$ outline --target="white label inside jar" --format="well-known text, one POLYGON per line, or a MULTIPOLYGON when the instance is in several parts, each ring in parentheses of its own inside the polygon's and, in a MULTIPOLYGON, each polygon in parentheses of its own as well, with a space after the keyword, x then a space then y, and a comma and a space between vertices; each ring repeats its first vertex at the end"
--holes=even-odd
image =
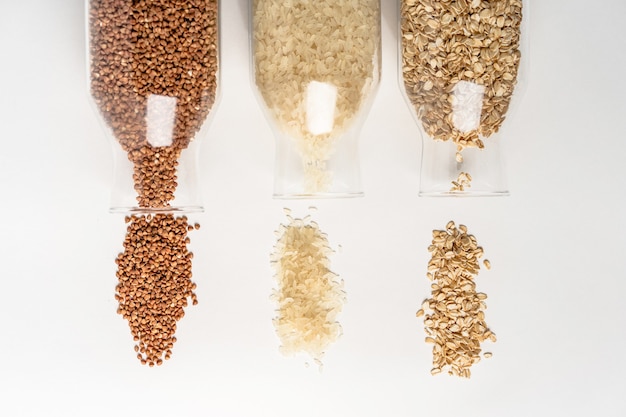
POLYGON ((482 110, 485 87, 476 83, 465 81, 459 81, 454 87, 452 93, 453 97, 452 108, 452 122, 455 128, 462 133, 467 133, 477 129, 480 124, 480 118, 482 110))
POLYGON ((306 92, 306 123, 308 131, 314 135, 319 135, 331 132, 333 130, 335 109, 337 97, 337 87, 331 84, 315 81, 313 81, 308 84, 306 92))
POLYGON ((173 142, 173 136, 175 121, 175 117, 177 98, 162 95, 150 94, 147 100, 146 125, 147 142, 154 147, 160 147, 171 146, 173 142))

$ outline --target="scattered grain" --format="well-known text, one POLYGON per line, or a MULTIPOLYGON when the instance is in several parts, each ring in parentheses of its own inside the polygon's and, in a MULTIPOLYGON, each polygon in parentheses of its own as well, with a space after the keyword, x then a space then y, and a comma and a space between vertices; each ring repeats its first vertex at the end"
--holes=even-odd
POLYGON ((450 192, 462 192, 466 191, 466 189, 471 187, 471 182, 472 178, 470 174, 466 172, 460 172, 456 180, 452 182, 452 187, 450 188, 450 192))

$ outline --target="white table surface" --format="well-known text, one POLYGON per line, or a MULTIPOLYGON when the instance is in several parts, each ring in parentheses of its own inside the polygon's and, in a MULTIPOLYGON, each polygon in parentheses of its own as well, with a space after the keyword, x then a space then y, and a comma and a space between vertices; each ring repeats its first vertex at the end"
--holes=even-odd
POLYGON ((396 8, 394 0, 383 0, 383 79, 360 141, 365 198, 349 200, 285 201, 271 199, 275 142, 252 93, 249 76, 247 0, 222 1, 222 99, 201 150, 201 182, 207 210, 190 218, 203 226, 191 235, 199 305, 189 309, 179 326, 172 360, 153 370, 137 362, 127 324, 116 312, 114 259, 121 249, 125 228, 122 216, 108 213, 112 168, 111 148, 87 99, 83 0, 0 1, 0 9, 0 255, 1 262, 0 416, 435 416, 626 416, 626 223, 626 145, 623 121, 626 117, 626 35, 623 28, 626 4, 623 0, 534 0, 530 14, 530 66, 524 99, 506 125, 505 156, 511 196, 506 198, 434 199, 417 197, 421 148, 417 128, 401 96, 396 75, 396 8), (274 307, 268 298, 274 283, 268 259, 285 206, 301 217, 310 204, 319 207, 314 216, 338 251, 332 258, 333 269, 345 279, 348 302, 340 317, 345 335, 327 351, 323 373, 303 365, 305 357, 281 357, 271 322, 274 307), (430 290, 425 275, 431 231, 452 219, 467 225, 484 247, 493 269, 479 276, 479 288, 489 294, 487 320, 498 336, 493 357, 474 366, 471 380, 430 375, 431 348, 423 342, 423 326, 414 313, 430 290))

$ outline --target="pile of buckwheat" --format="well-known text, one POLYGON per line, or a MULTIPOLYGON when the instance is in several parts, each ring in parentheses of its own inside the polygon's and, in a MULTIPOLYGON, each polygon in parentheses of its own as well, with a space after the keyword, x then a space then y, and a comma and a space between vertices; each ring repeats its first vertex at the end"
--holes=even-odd
POLYGON ((427 135, 431 138, 444 141, 451 140, 457 145, 457 161, 462 162, 461 151, 466 147, 483 148, 484 144, 481 138, 486 138, 498 131, 505 117, 517 80, 520 57, 520 27, 522 19, 522 0, 401 0, 402 70, 405 90, 427 135))
MULTIPOLYGON (((186 247, 189 242, 188 231, 194 230, 194 226, 189 225, 186 217, 175 217, 169 213, 152 215, 127 217, 128 228, 124 244, 124 252, 119 254, 116 260, 118 267, 117 276, 119 281, 115 297, 119 304, 118 312, 128 321, 135 343, 135 351, 142 364, 161 365, 164 359, 170 359, 175 341, 176 322, 184 316, 184 310, 190 298, 194 305, 198 303, 194 291, 197 285, 192 282, 191 264, 193 255, 186 247)), ((200 228, 196 223, 195 228, 200 228)))
MULTIPOLYGON (((457 228, 451 220, 444 230, 434 230, 432 243, 428 249, 431 254, 427 276, 431 282, 431 297, 423 302, 422 307, 416 312, 417 317, 424 316, 424 325, 427 336, 425 342, 433 344, 433 367, 430 373, 434 375, 446 370, 449 374, 469 378, 471 374, 470 369, 472 365, 480 361, 481 343, 487 340, 495 342, 497 338, 485 322, 486 294, 477 292, 474 279, 480 270, 479 260, 483 255, 483 249, 479 246, 475 237, 467 232, 466 226, 461 225, 457 228)), ((485 268, 490 269, 489 260, 484 260, 485 268)), ((490 352, 485 352, 483 356, 487 358, 492 356, 490 352)))

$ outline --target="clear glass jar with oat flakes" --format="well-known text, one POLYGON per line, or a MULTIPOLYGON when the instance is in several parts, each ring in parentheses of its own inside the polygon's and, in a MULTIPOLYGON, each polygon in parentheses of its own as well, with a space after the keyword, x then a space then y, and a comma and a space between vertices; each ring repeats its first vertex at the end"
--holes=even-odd
POLYGON ((496 196, 509 194, 502 159, 501 145, 503 124, 520 92, 526 57, 527 0, 400 0, 400 77, 404 95, 421 131, 423 143, 419 194, 423 196, 496 196))
POLYGON ((358 153, 358 135, 379 84, 381 57, 380 0, 250 0, 252 75, 259 102, 272 128, 276 141, 274 196, 280 198, 345 197, 362 195, 358 153))
POLYGON ((114 149, 114 184, 112 190, 111 211, 129 213, 140 212, 190 212, 202 210, 201 194, 197 182, 198 138, 203 136, 218 99, 219 71, 219 0, 187 0, 174 2, 166 0, 86 0, 88 48, 88 76, 92 101, 105 127, 114 149))

